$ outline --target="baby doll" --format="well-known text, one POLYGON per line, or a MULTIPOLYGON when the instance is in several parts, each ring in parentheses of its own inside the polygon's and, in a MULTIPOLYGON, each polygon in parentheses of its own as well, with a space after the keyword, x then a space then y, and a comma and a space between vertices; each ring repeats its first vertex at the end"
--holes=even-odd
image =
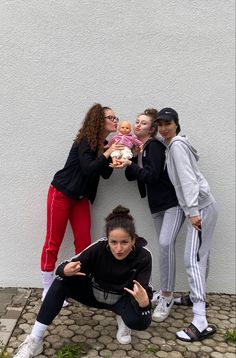
POLYGON ((134 146, 138 146, 141 151, 142 149, 143 143, 134 136, 131 133, 131 124, 127 121, 121 121, 118 127, 118 134, 115 135, 109 140, 108 145, 110 146, 114 143, 122 145, 124 145, 124 149, 122 150, 116 150, 111 153, 112 160, 113 166, 119 165, 119 159, 130 159, 134 156, 131 150, 134 146))

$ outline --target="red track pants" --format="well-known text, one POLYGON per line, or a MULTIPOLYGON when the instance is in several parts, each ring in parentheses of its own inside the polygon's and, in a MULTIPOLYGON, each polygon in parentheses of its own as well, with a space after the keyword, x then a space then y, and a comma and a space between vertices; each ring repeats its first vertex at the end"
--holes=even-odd
POLYGON ((41 256, 41 271, 46 271, 50 272, 54 270, 59 250, 64 237, 65 231, 69 219, 71 225, 74 237, 75 254, 79 253, 91 243, 90 232, 90 210, 88 198, 84 198, 79 200, 74 200, 70 198, 56 189, 51 185, 48 192, 47 205, 47 228, 46 237, 41 256))

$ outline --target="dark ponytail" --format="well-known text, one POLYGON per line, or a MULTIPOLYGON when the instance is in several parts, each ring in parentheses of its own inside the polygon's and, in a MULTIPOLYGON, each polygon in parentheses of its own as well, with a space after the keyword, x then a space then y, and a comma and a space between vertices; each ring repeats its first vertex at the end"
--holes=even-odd
POLYGON ((180 124, 178 122, 176 129, 176 133, 178 136, 178 134, 181 130, 180 124))

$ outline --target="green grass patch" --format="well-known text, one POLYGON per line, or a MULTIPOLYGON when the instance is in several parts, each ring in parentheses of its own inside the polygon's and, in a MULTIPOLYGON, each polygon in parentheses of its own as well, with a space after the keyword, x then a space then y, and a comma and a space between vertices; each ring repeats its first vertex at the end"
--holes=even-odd
POLYGON ((56 353, 56 354, 55 358, 79 358, 83 355, 87 353, 87 349, 81 345, 66 344, 60 348, 56 353))
POLYGON ((157 347, 152 345, 148 345, 145 350, 145 352, 149 354, 150 353, 151 354, 152 353, 156 353, 158 351, 157 347))
POLYGON ((10 358, 10 356, 6 351, 5 353, 4 345, 2 341, 0 341, 0 358, 10 358))
POLYGON ((230 329, 228 329, 225 334, 224 337, 226 342, 231 342, 236 344, 236 329, 228 330, 230 329))

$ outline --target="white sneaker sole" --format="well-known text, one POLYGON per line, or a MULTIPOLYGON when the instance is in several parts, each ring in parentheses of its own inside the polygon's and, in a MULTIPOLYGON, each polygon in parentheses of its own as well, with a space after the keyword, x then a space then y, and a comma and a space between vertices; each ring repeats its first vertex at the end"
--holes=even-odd
POLYGON ((120 337, 117 335, 116 334, 116 338, 119 343, 124 345, 127 344, 131 343, 131 336, 126 336, 120 337))
POLYGON ((164 314, 161 315, 161 314, 157 316, 155 315, 155 311, 152 315, 152 320, 156 322, 161 322, 165 321, 168 317, 170 313, 172 307, 174 303, 174 301, 173 299, 169 308, 169 311, 164 314))
POLYGON ((34 353, 33 357, 37 356, 43 352, 43 346, 41 347, 34 353))
POLYGON ((169 314, 164 317, 154 317, 156 316, 152 315, 152 320, 156 322, 162 322, 166 320, 168 318, 169 314))

